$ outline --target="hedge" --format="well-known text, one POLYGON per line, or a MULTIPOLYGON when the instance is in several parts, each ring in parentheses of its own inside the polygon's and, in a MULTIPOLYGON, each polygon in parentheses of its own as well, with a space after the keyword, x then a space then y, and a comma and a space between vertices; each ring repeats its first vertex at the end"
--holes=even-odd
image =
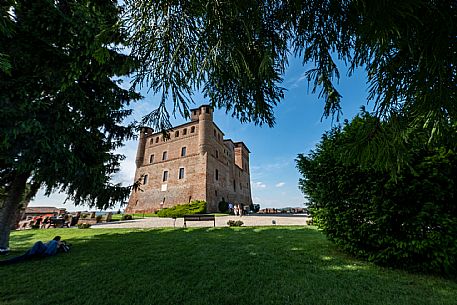
POLYGON ((184 215, 205 213, 206 211, 206 207, 207 203, 204 201, 195 200, 190 203, 186 204, 177 205, 173 207, 161 209, 157 214, 160 217, 183 217, 184 215))

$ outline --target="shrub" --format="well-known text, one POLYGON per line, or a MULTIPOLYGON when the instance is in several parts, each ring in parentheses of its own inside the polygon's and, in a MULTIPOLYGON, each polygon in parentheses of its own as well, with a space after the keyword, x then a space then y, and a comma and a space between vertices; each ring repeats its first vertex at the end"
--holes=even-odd
POLYGON ((96 217, 96 221, 97 223, 101 222, 103 216, 101 215, 97 215, 96 217))
POLYGON ((244 223, 240 220, 229 220, 227 223, 227 225, 231 226, 230 227, 234 226, 239 227, 243 225, 244 223))
POLYGON ((121 220, 132 220, 133 218, 133 216, 129 214, 124 214, 123 216, 122 214, 121 220))
MULTIPOLYGON (((419 143, 409 143, 410 164, 402 168, 393 177, 387 169, 375 169, 367 165, 342 160, 346 149, 345 143, 352 143, 347 139, 352 123, 341 129, 334 129, 326 134, 313 152, 307 156, 299 155, 296 164, 303 176, 299 183, 302 190, 308 197, 310 204, 310 210, 314 223, 334 242, 346 251, 379 264, 414 270, 448 273, 457 272, 457 205, 455 204, 457 196, 457 159, 453 149, 446 149, 442 147, 431 148, 419 143)), ((364 124, 359 117, 356 124, 364 124)))
POLYGON ((170 208, 165 208, 157 212, 158 217, 183 217, 184 215, 195 214, 205 213, 206 211, 206 203, 205 201, 201 201, 195 200, 188 204, 184 204, 175 206, 170 208))
POLYGON ((228 212, 229 208, 228 202, 227 202, 223 200, 219 202, 218 206, 219 210, 221 213, 225 213, 228 212))
POLYGON ((85 223, 80 223, 78 224, 77 225, 78 229, 87 229, 91 227, 91 224, 85 223))

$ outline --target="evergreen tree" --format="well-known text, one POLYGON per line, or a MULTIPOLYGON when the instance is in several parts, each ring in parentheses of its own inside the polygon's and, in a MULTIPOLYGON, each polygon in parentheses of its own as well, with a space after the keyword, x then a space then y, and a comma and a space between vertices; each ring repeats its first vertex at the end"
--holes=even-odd
POLYGON ((129 188, 111 184, 110 178, 118 169, 123 156, 112 152, 122 145, 123 141, 133 136, 133 125, 123 126, 121 121, 132 112, 125 107, 140 96, 120 87, 118 77, 128 74, 132 69, 132 60, 120 52, 125 36, 120 28, 119 9, 116 1, 106 0, 95 1, 83 0, 10 0, 0 7, 2 19, 7 17, 8 31, 0 31, 0 53, 6 56, 11 67, 0 71, 0 184, 7 193, 0 211, 0 248, 8 247, 10 229, 9 223, 24 193, 27 183, 32 184, 29 196, 33 196, 40 187, 44 187, 48 195, 55 190, 66 192, 76 205, 85 204, 103 209, 125 200, 129 193, 129 188))
POLYGON ((395 165, 412 129, 426 127, 430 141, 445 137, 448 121, 457 121, 457 43, 457 6, 454 0, 397 0, 379 1, 353 0, 243 0, 214 1, 210 0, 126 0, 128 12, 126 17, 131 35, 132 54, 141 62, 136 78, 138 85, 147 84, 153 91, 162 93, 162 105, 144 120, 159 126, 167 126, 168 113, 165 101, 170 97, 174 104, 173 110, 188 116, 188 105, 191 101, 194 90, 201 90, 209 99, 213 107, 222 108, 241 120, 274 125, 274 108, 283 97, 284 90, 281 85, 289 54, 301 57, 304 65, 315 65, 305 74, 312 88, 325 100, 324 116, 339 116, 341 96, 334 84, 339 78, 341 72, 335 62, 335 58, 347 63, 349 75, 357 68, 365 68, 368 79, 368 99, 375 103, 375 116, 388 121, 396 133, 398 146, 381 145, 381 155, 392 156, 387 162, 395 165))

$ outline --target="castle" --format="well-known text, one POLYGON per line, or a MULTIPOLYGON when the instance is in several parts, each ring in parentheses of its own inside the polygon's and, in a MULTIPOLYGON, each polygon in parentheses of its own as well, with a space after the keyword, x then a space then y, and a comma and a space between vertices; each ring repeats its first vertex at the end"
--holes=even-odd
POLYGON ((164 138, 162 133, 155 133, 149 128, 143 128, 140 133, 136 161, 135 181, 141 180, 140 189, 132 191, 126 211, 128 213, 154 212, 160 209, 186 203, 195 200, 203 200, 207 202, 207 212, 217 212, 219 202, 224 201, 246 206, 252 203, 250 182, 249 159, 249 150, 243 142, 234 142, 229 139, 224 139, 224 134, 213 121, 213 109, 207 105, 203 105, 198 108, 191 110, 191 121, 169 130, 169 138, 164 138))

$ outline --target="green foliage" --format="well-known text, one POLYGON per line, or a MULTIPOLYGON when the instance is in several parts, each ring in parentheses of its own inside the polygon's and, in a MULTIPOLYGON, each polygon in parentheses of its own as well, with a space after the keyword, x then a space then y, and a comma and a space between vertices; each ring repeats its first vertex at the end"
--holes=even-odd
POLYGON ((233 227, 231 226, 241 227, 244 223, 240 220, 229 220, 227 223, 228 226, 233 227))
POLYGON ((197 214, 205 213, 206 211, 206 202, 204 201, 195 200, 188 204, 177 205, 173 207, 161 209, 157 214, 160 217, 183 217, 184 215, 197 214))
MULTIPOLYGON (((446 136, 444 128, 449 119, 456 120, 457 80, 456 8, 454 0, 404 0, 400 1, 334 0, 325 1, 307 0, 235 0, 219 1, 197 0, 191 2, 168 0, 126 0, 126 18, 133 54, 139 63, 135 84, 149 86, 152 91, 162 94, 162 104, 143 121, 159 128, 166 126, 169 115, 165 102, 169 97, 173 102, 173 111, 189 117, 188 105, 192 102, 194 90, 200 90, 215 108, 222 108, 243 122, 248 121, 272 126, 274 122, 273 109, 283 97, 284 90, 281 86, 290 53, 303 59, 303 66, 310 67, 305 75, 312 90, 325 100, 324 116, 341 114, 341 95, 334 83, 339 80, 341 72, 334 58, 346 64, 349 76, 358 68, 365 69, 368 77, 368 100, 373 101, 377 117, 408 116, 407 125, 393 123, 393 128, 403 131, 396 136, 401 139, 410 127, 426 124, 428 136, 438 139, 446 136)), ((388 159, 395 164, 395 159, 388 159)))
POLYGON ((229 207, 228 202, 227 202, 223 200, 219 202, 218 207, 218 208, 221 213, 225 213, 228 212, 229 207))
POLYGON ((110 183, 110 177, 118 171, 120 162, 125 157, 113 152, 121 146, 123 141, 134 137, 134 125, 123 126, 123 119, 132 112, 127 108, 129 103, 139 98, 138 94, 120 87, 120 77, 127 75, 133 68, 131 58, 121 53, 119 49, 125 41, 125 35, 120 29, 119 7, 113 1, 39 0, 33 1, 17 0, 0 6, 1 13, 0 28, 0 53, 3 59, 8 59, 9 65, 0 70, 0 156, 0 185, 11 185, 19 175, 25 175, 33 184, 44 187, 47 194, 57 189, 66 193, 75 204, 86 204, 92 207, 107 208, 128 198, 130 189, 110 183))
POLYGON ((91 224, 87 223, 78 223, 77 226, 78 229, 87 229, 91 227, 91 224))
POLYGON ((133 218, 133 216, 129 214, 124 214, 123 216, 122 214, 121 220, 132 220, 133 218))
POLYGON ((366 258, 377 263, 411 269, 434 272, 455 273, 457 269, 457 207, 455 203, 457 199, 457 181, 456 132, 449 133, 448 137, 453 145, 443 145, 439 147, 429 147, 423 143, 421 133, 417 130, 416 141, 407 143, 407 147, 410 160, 410 168, 401 168, 393 178, 387 170, 380 170, 363 163, 355 163, 345 159, 351 141, 365 124, 369 124, 373 118, 365 114, 361 117, 357 117, 349 124, 326 133, 314 151, 307 156, 299 155, 297 159, 297 166, 303 177, 299 183, 302 190, 310 200, 310 211, 316 224, 322 229, 329 238, 344 249, 355 255, 366 258))

